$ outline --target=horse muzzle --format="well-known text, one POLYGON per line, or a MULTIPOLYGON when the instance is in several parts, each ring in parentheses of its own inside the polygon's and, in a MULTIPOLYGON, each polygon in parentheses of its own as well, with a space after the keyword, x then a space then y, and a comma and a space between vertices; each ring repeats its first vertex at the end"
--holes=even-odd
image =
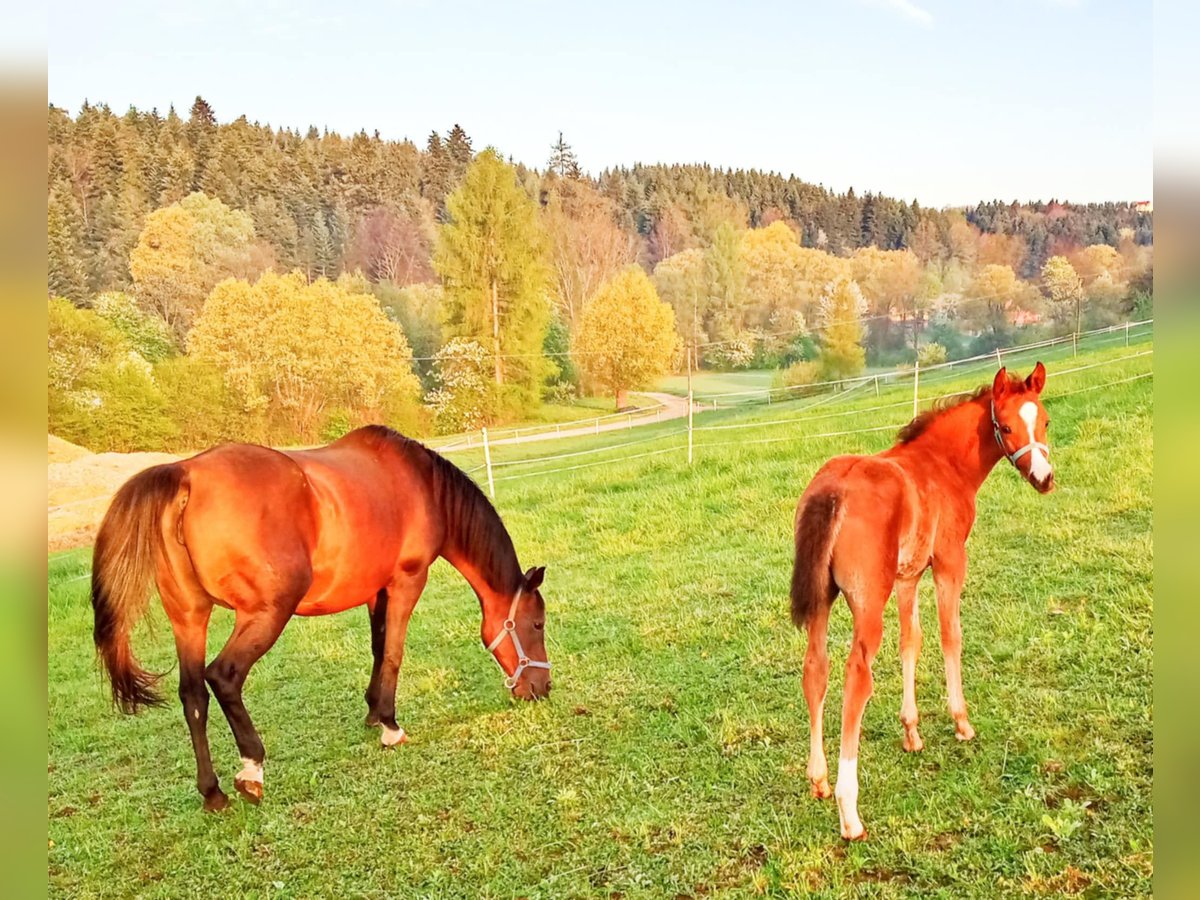
POLYGON ((1033 487, 1041 494, 1047 494, 1052 492, 1055 488, 1054 473, 1052 469, 1044 478, 1040 480, 1036 479, 1031 475, 1028 480, 1033 487))
POLYGON ((548 698, 552 685, 548 670, 533 669, 512 688, 512 694, 515 698, 527 701, 535 701, 548 698))

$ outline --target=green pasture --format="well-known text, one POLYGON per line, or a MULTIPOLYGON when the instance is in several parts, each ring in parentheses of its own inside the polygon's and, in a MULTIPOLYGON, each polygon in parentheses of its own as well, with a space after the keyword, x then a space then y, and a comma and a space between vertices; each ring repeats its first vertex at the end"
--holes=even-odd
MULTIPOLYGON (((496 462, 541 461, 497 468, 497 501, 525 565, 546 564, 547 632, 556 685, 548 703, 512 703, 479 639, 479 605, 459 575, 440 562, 413 620, 398 698, 398 716, 412 742, 391 753, 361 724, 370 659, 366 612, 293 622, 249 677, 245 699, 267 746, 265 801, 256 808, 237 798, 224 814, 203 815, 173 670, 163 682, 171 703, 131 719, 112 710, 92 653, 87 551, 58 554, 49 560, 48 879, 53 895, 176 897, 578 897, 845 896, 1149 895, 1152 869, 1152 380, 1149 338, 1043 355, 1052 373, 1046 394, 1058 491, 1040 497, 1002 462, 982 490, 963 605, 965 691, 978 737, 960 745, 946 711, 932 585, 921 586, 926 640, 917 678, 925 752, 909 756, 900 749, 900 675, 893 605, 864 723, 860 809, 871 838, 860 845, 841 842, 834 802, 811 799, 805 774, 809 730, 800 686, 803 644, 786 614, 796 495, 829 455, 885 449, 896 425, 911 416, 911 384, 705 413, 695 425, 753 425, 695 433, 696 464, 687 467, 681 421, 584 438, 496 448, 496 462)), ((835 770, 848 613, 840 600, 830 623, 833 672, 826 716, 827 752, 835 770)), ((154 606, 134 645, 150 668, 173 669, 173 643, 161 610, 154 606)), ((239 754, 215 703, 208 728, 218 772, 230 794, 239 754)), ((989 379, 986 367, 929 378, 926 399, 989 379)), ((216 612, 211 637, 213 654, 231 628, 231 616, 216 612)), ((483 460, 471 451, 451 457, 469 469, 483 460)))

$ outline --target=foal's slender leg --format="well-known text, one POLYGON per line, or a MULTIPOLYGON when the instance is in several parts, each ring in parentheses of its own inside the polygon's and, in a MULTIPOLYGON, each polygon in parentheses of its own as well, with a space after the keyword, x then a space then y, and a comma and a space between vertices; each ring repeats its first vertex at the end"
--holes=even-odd
POLYGON ((976 734, 969 721, 962 686, 961 663, 962 635, 960 617, 960 597, 965 574, 965 558, 960 561, 951 561, 940 564, 935 559, 934 574, 946 675, 948 708, 955 723, 957 739, 961 741, 971 740, 976 734))
POLYGON ((263 767, 265 749, 242 700, 242 690, 250 668, 277 640, 299 600, 299 595, 294 601, 278 605, 269 602, 251 613, 238 611, 234 632, 222 650, 206 670, 206 678, 228 721, 241 755, 243 768, 235 777, 235 786, 250 802, 259 803, 263 793, 263 767))
POLYGON ((818 608, 811 611, 807 624, 807 645, 803 673, 803 688, 809 711, 810 721, 810 747, 807 772, 813 797, 828 798, 832 793, 828 778, 828 767, 823 745, 823 708, 827 690, 829 663, 827 651, 827 627, 831 606, 827 604, 818 604, 818 608))
POLYGON ((197 787, 204 799, 204 810, 216 811, 228 807, 228 799, 220 787, 212 764, 206 730, 209 701, 208 689, 205 680, 205 661, 207 629, 211 611, 210 607, 185 616, 171 616, 179 662, 179 696, 190 733, 197 765, 197 787))
POLYGON ((838 805, 842 837, 852 841, 867 837, 857 811, 858 788, 857 765, 862 719, 866 704, 873 690, 872 663, 881 643, 883 627, 883 609, 891 590, 890 585, 881 590, 860 593, 849 597, 854 619, 854 631, 846 666, 840 755, 835 794, 838 805))
POLYGON ((388 595, 386 589, 380 589, 374 602, 369 605, 373 662, 372 672, 365 697, 368 708, 365 724, 369 727, 380 725, 378 707, 380 692, 380 681, 386 630, 386 615, 388 595))
POLYGON ((398 573, 387 590, 388 594, 386 606, 386 627, 379 688, 378 715, 382 729, 381 742, 384 747, 392 747, 405 742, 407 738, 405 731, 397 723, 395 717, 395 699, 399 670, 403 659, 405 639, 410 617, 427 581, 428 569, 424 568, 414 574, 398 573))
POLYGON ((903 682, 903 695, 900 717, 904 730, 903 747, 906 751, 915 752, 923 749, 923 743, 918 730, 919 716, 915 692, 915 675, 922 642, 922 634, 919 617, 918 592, 919 576, 913 579, 897 580, 896 593, 899 611, 900 633, 900 652, 903 682))

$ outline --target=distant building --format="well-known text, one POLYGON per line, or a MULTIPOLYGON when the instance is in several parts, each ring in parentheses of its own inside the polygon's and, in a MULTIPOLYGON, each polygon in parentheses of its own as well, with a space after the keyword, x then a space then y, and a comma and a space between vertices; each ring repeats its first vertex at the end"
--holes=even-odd
POLYGON ((1153 213, 1153 204, 1152 200, 1141 200, 1134 203, 1134 207, 1137 212, 1153 213))

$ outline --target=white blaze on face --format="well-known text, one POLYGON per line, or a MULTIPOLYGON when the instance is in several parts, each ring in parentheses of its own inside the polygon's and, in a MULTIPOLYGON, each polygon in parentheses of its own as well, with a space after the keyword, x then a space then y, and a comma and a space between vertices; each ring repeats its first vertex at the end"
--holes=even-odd
MULTIPOLYGON (((1038 483, 1044 482, 1051 476, 1052 468, 1045 455, 1040 448, 1034 447, 1030 451, 1030 476, 1038 483)), ((1035 430, 1038 408, 1036 403, 1030 401, 1023 404, 1019 410, 1020 417, 1027 426, 1029 443, 1035 443, 1035 430)))

